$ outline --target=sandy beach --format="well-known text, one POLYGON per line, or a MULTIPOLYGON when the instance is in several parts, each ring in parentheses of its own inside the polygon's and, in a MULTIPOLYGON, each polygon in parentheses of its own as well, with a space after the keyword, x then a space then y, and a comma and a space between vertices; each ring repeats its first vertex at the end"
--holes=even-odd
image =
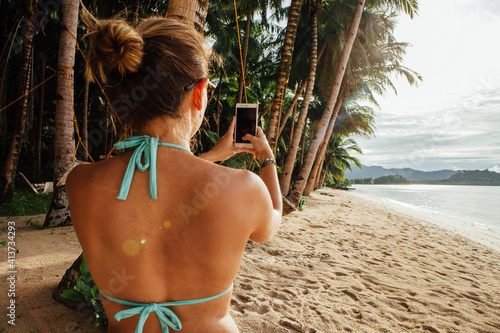
MULTIPOLYGON (((236 282, 230 312, 242 332, 500 332, 500 253, 490 246, 480 244, 451 231, 344 191, 321 189, 308 198, 306 209, 286 216, 278 233, 272 240, 264 244, 248 243, 236 282)), ((0 332, 104 332, 104 329, 93 329, 93 318, 78 313, 54 301, 51 296, 52 291, 81 250, 72 227, 42 230, 25 223, 29 218, 34 223, 43 221, 43 216, 30 217, 0 218, 2 230, 7 226, 7 221, 16 221, 16 246, 20 251, 16 256, 17 273, 16 292, 16 326, 8 325, 6 316, 8 281, 7 247, 0 246, 0 286, 2 291, 1 304, 0 332)), ((8 235, 2 234, 0 240, 5 241, 8 235)))

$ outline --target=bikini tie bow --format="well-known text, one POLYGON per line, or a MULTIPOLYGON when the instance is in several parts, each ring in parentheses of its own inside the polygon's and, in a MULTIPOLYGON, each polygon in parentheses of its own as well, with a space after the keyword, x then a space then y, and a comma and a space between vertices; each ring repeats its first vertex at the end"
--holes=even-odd
POLYGON ((157 199, 156 173, 157 150, 159 145, 169 147, 180 149, 192 153, 186 148, 175 144, 159 142, 159 138, 150 137, 146 135, 142 136, 135 136, 124 139, 113 145, 118 150, 137 147, 131 157, 124 176, 117 199, 126 200, 129 192, 135 169, 137 168, 139 171, 144 172, 149 169, 149 184, 150 200, 157 199))
POLYGON ((135 333, 142 333, 144 324, 151 312, 155 312, 160 322, 162 333, 169 333, 169 327, 177 331, 182 329, 182 325, 179 318, 175 314, 174 312, 166 307, 197 304, 207 302, 218 298, 229 292, 233 287, 233 283, 225 291, 217 295, 199 299, 175 301, 163 303, 148 303, 150 304, 132 302, 123 300, 109 296, 100 291, 101 295, 110 300, 116 303, 132 307, 115 313, 114 317, 117 321, 137 315, 140 315, 138 323, 136 328, 135 333))
POLYGON ((179 319, 171 309, 164 307, 170 303, 159 304, 155 303, 143 304, 138 303, 134 303, 135 307, 117 312, 114 317, 117 321, 134 316, 135 315, 140 315, 139 320, 136 327, 135 333, 142 333, 144 325, 149 316, 150 312, 155 312, 160 322, 161 328, 163 333, 169 333, 169 327, 176 331, 182 330, 182 325, 179 319))

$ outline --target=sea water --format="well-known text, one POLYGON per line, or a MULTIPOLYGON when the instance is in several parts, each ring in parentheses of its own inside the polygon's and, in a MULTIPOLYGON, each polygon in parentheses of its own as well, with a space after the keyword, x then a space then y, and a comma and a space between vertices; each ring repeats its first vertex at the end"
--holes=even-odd
POLYGON ((361 185, 355 184, 353 193, 368 198, 377 198, 393 206, 397 206, 408 211, 413 211, 420 218, 430 217, 440 220, 445 223, 451 225, 465 224, 486 230, 500 233, 500 186, 469 186, 447 185, 361 185))

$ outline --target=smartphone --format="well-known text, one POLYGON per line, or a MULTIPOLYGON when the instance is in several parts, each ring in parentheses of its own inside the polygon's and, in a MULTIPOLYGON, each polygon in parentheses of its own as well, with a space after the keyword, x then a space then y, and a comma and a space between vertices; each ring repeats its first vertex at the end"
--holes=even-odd
POLYGON ((237 103, 236 108, 235 115, 236 113, 235 139, 235 147, 253 148, 253 147, 250 141, 241 139, 247 134, 250 134, 256 137, 257 128, 258 104, 237 103))

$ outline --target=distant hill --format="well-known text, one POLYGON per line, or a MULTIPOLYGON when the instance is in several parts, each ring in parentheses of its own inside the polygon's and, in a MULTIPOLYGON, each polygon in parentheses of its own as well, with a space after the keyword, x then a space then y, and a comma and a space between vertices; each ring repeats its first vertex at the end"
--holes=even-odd
POLYGON ((362 169, 361 170, 353 166, 353 172, 346 171, 345 176, 347 179, 362 178, 373 178, 373 179, 385 176, 394 175, 399 175, 406 178, 410 181, 433 180, 441 180, 448 179, 458 172, 452 170, 426 171, 421 171, 409 168, 394 168, 388 169, 378 166, 366 166, 362 165, 362 169))
POLYGON ((483 171, 477 170, 473 171, 464 171, 458 172, 452 176, 448 179, 440 181, 441 184, 460 185, 487 185, 500 186, 500 174, 486 170, 483 171))

